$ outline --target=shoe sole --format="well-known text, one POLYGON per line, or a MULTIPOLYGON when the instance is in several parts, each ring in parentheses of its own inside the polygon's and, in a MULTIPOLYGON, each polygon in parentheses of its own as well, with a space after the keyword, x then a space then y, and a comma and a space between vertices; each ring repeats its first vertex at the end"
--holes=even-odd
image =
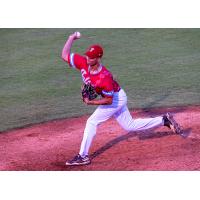
POLYGON ((171 124, 170 123, 170 127, 174 133, 181 135, 182 133, 182 131, 179 125, 174 119, 172 114, 168 113, 166 115, 171 124))
POLYGON ((91 164, 91 162, 77 163, 70 163, 66 162, 65 165, 68 166, 76 166, 87 165, 91 164))

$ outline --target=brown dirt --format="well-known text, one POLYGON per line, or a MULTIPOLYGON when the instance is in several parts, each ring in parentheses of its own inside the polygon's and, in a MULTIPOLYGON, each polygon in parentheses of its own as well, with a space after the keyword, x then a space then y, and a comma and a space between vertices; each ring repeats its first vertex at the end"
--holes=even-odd
POLYGON ((44 170, 62 171, 92 170, 119 170, 117 171, 139 170, 200 170, 200 106, 192 106, 188 107, 178 107, 149 110, 136 110, 132 112, 133 118, 146 117, 159 115, 169 111, 173 113, 176 119, 181 125, 184 130, 186 138, 181 137, 172 133, 169 129, 163 127, 153 131, 136 133, 127 133, 123 131, 114 119, 112 119, 100 125, 98 129, 97 134, 93 142, 91 149, 92 164, 87 166, 67 167, 64 164, 66 160, 71 158, 78 153, 87 116, 76 118, 57 120, 45 123, 1 133, 0 136, 0 170, 13 171, 23 170, 30 171, 35 170, 39 171, 44 170))

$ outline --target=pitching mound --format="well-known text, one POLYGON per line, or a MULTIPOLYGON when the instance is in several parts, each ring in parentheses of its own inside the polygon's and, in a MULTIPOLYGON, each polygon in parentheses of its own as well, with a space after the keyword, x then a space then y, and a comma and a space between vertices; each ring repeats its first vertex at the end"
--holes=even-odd
POLYGON ((175 118, 181 125, 185 133, 185 138, 179 136, 174 134, 168 129, 164 127, 157 129, 153 131, 136 133, 126 133, 117 123, 114 118, 100 125, 97 131, 97 134, 93 142, 91 149, 92 164, 87 166, 67 167, 64 165, 66 160, 71 158, 78 153, 86 121, 88 116, 61 120, 57 120, 24 128, 1 133, 0 136, 0 153, 1 157, 0 166, 0 170, 24 170, 28 171, 33 170, 74 170, 138 170, 200 170, 200 107, 199 106, 181 107, 163 109, 145 110, 136 110, 132 112, 132 117, 137 118, 161 115, 167 111, 173 112, 175 118))

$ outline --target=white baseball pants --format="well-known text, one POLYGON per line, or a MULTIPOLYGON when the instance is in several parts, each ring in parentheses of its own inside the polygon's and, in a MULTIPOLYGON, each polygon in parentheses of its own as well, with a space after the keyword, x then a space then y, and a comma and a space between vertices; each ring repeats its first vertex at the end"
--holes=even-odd
POLYGON ((107 120, 112 117, 114 117, 121 126, 121 127, 129 132, 132 131, 140 131, 155 128, 159 126, 163 125, 163 117, 159 116, 159 117, 152 118, 138 119, 133 119, 127 107, 127 98, 126 94, 122 88, 119 92, 114 93, 113 102, 111 105, 100 105, 90 117, 88 118, 84 132, 79 154, 84 157, 86 155, 88 155, 89 149, 91 145, 93 139, 96 133, 97 126, 101 123, 107 120))

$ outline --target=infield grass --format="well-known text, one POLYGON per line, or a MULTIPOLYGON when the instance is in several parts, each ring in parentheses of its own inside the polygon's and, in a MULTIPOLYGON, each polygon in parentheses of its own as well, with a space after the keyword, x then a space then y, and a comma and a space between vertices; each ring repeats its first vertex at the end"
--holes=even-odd
POLYGON ((80 86, 82 82, 79 72, 69 68, 67 64, 62 61, 60 57, 61 51, 68 35, 74 31, 78 30, 83 34, 83 38, 75 42, 73 46, 73 51, 82 54, 89 45, 95 43, 99 43, 105 48, 105 55, 102 63, 111 70, 120 84, 125 90, 128 96, 128 104, 129 108, 143 108, 162 107, 200 104, 200 29, 0 29, 0 131, 55 119, 80 116, 80 115, 92 113, 96 107, 92 106, 86 106, 82 103, 80 95, 80 86))

